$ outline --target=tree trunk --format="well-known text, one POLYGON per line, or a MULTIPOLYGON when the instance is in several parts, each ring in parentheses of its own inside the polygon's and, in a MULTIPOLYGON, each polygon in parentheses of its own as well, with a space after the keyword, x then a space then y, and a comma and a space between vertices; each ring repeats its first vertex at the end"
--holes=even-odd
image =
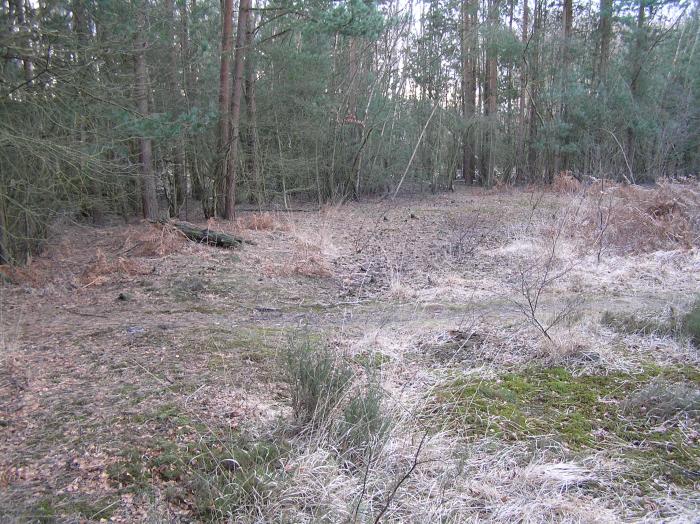
MULTIPOLYGON (((523 153, 517 163, 517 167, 516 180, 521 177, 527 163, 526 158, 526 149, 528 128, 526 111, 528 100, 527 94, 528 84, 528 75, 527 64, 524 60, 521 67, 520 90, 519 113, 520 136, 519 141, 519 150, 523 153)), ((529 15, 529 0, 523 0, 522 37, 523 49, 529 48, 528 41, 529 15)))
POLYGON ((486 185, 489 186, 493 181, 495 174, 495 143, 497 123, 498 93, 497 53, 494 47, 494 34, 499 23, 499 0, 489 0, 489 27, 491 44, 487 50, 487 54, 486 75, 487 79, 486 114, 488 116, 487 127, 487 135, 484 142, 485 147, 484 152, 487 157, 487 162, 486 185))
POLYGON ((224 248, 236 248, 244 243, 249 244, 254 244, 253 242, 218 231, 214 231, 207 228, 202 229, 192 224, 185 222, 169 222, 169 224, 181 231, 188 239, 197 242, 224 248))
MULTIPOLYGON (((142 118, 149 118, 149 91, 147 65, 145 52, 147 47, 146 36, 146 22, 145 3, 141 3, 137 8, 136 18, 137 26, 135 49, 135 97, 138 110, 142 118)), ((155 178, 152 163, 152 143, 149 137, 141 136, 139 140, 139 161, 141 169, 142 203, 144 217, 151 220, 157 219, 158 207, 155 178)))
POLYGON ((6 226, 4 203, 5 199, 4 194, 0 193, 0 265, 5 265, 11 263, 11 258, 7 242, 8 236, 6 226))
POLYGON ((461 36, 462 50, 462 92, 463 114, 464 123, 462 165, 463 175, 465 182, 470 185, 473 181, 476 159, 475 159, 473 130, 476 106, 475 95, 476 91, 475 72, 475 61, 473 56, 474 42, 472 31, 472 12, 476 6, 469 0, 462 0, 462 32, 461 36))
MULTIPOLYGON (((561 88, 562 95, 561 95, 560 118, 562 123, 566 123, 567 119, 568 76, 571 59, 571 40, 573 24, 573 15, 572 0, 564 0, 562 13, 563 31, 562 51, 561 55, 562 59, 561 66, 562 75, 561 88)), ((561 146, 557 143, 557 148, 555 166, 555 173, 568 169, 568 156, 566 151, 566 147, 569 142, 568 136, 563 137, 564 146, 563 151, 561 146)))
MULTIPOLYGON (((30 24, 27 21, 27 15, 23 1, 25 0, 15 0, 15 12, 18 24, 25 32, 26 36, 31 34, 30 24)), ((31 85, 33 74, 33 63, 31 58, 29 55, 31 47, 30 39, 28 36, 25 43, 27 51, 27 55, 22 60, 25 79, 27 85, 31 85)))
POLYGON ((612 16, 612 0, 600 0, 599 39, 600 37, 598 64, 598 82, 604 82, 607 75, 608 62, 609 58, 612 26, 611 22, 612 16))
MULTIPOLYGON (((230 137, 230 110, 231 90, 230 67, 232 46, 233 0, 223 0, 222 41, 219 86, 219 112, 220 116, 219 127, 219 163, 217 169, 218 175, 213 186, 224 188, 230 176, 228 171, 231 142, 230 137)), ((205 215, 216 214, 217 196, 213 195, 213 209, 205 210, 205 215)))
MULTIPOLYGON (((183 103, 181 96, 180 78, 178 62, 178 50, 175 19, 175 6, 173 0, 165 0, 166 15, 168 22, 169 65, 170 69, 169 88, 169 102, 171 113, 174 117, 180 114, 183 103)), ((185 161, 184 142, 182 136, 175 136, 173 173, 174 177, 173 193, 171 201, 171 215, 178 217, 184 200, 186 187, 185 174, 185 161)))
MULTIPOLYGON (((645 14, 646 0, 638 0, 638 10, 636 35, 632 52, 632 75, 630 83, 630 92, 635 106, 639 98, 640 86, 640 80, 643 66, 642 61, 643 50, 645 43, 645 14)), ((636 143, 636 130, 633 122, 629 122, 627 129, 627 156, 629 164, 633 173, 637 172, 636 143)), ((634 120, 633 114, 629 119, 634 120)), ((638 109, 634 108, 632 114, 638 109)))
POLYGON ((538 116, 536 104, 538 92, 536 88, 536 83, 539 71, 540 34, 542 2, 543 0, 535 0, 533 15, 533 26, 530 40, 532 52, 530 56, 530 67, 528 72, 529 86, 530 86, 528 99, 529 105, 528 111, 529 129, 527 141, 527 152, 529 176, 531 181, 539 174, 538 157, 535 145, 538 132, 538 116))
POLYGON ((255 18, 252 14, 248 16, 247 25, 247 36, 248 48, 246 60, 246 71, 245 92, 247 115, 247 130, 248 170, 253 182, 253 190, 256 202, 260 207, 264 201, 264 190, 263 185, 258 168, 258 141, 257 118, 256 83, 256 70, 254 56, 254 36, 255 18))
POLYGON ((230 133, 230 149, 228 157, 228 164, 226 184, 225 212, 224 217, 230 220, 234 218, 235 211, 237 168, 240 132, 240 110, 244 78, 244 65, 246 49, 247 21, 250 9, 250 0, 240 0, 235 52, 230 117, 231 126, 230 133))

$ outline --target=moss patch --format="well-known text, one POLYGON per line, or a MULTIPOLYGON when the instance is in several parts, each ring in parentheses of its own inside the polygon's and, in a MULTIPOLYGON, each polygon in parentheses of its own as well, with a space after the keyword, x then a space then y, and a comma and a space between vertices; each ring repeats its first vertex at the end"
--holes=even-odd
POLYGON ((700 468, 700 452, 694 442, 672 421, 661 426, 657 421, 642 417, 625 409, 625 401, 653 380, 659 378, 672 383, 700 384, 700 373, 692 368, 662 368, 651 365, 638 374, 619 373, 575 376, 563 368, 532 369, 521 373, 506 374, 494 380, 482 381, 472 378, 456 378, 437 391, 438 401, 445 406, 449 419, 468 435, 481 436, 488 434, 511 440, 550 435, 573 450, 590 449, 623 449, 626 457, 640 459, 646 468, 664 476, 667 480, 680 484, 692 483, 698 479, 700 468))

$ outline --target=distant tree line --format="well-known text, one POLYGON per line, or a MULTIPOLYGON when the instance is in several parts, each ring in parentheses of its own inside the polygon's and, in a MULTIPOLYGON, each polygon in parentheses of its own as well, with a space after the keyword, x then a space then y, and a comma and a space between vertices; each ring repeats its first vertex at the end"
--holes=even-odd
POLYGON ((288 206, 292 200, 333 202, 408 188, 435 191, 452 188, 456 180, 478 185, 548 183, 560 172, 638 182, 697 173, 700 162, 700 28, 697 3, 677 0, 552 0, 338 0, 220 0, 2 0, 0 19, 0 263, 17 263, 27 259, 61 217, 101 220, 106 216, 234 216, 236 204, 288 206))

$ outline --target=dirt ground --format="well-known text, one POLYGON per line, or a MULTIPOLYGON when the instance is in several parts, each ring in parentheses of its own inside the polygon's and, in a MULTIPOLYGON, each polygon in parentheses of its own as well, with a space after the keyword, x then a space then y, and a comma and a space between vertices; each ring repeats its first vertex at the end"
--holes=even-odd
MULTIPOLYGON (((695 230, 698 209, 680 206, 648 213, 646 193, 633 199, 592 189, 584 194, 516 190, 490 191, 463 188, 453 193, 266 214, 242 213, 236 223, 209 223, 255 243, 227 251, 186 241, 171 229, 145 224, 97 228, 74 224, 52 239, 45 252, 22 270, 9 271, 0 292, 0 443, 0 522, 182 522, 203 521, 288 522, 641 521, 692 522, 699 515, 700 358, 682 320, 700 292, 700 258, 695 230), (295 430, 284 360, 302 339, 329 349, 356 371, 358 383, 374 378, 379 384, 390 429, 360 467, 349 466, 331 432, 295 430), (634 204, 641 215, 622 223, 634 204)), ((697 193, 697 187, 686 187, 677 194, 697 193)))

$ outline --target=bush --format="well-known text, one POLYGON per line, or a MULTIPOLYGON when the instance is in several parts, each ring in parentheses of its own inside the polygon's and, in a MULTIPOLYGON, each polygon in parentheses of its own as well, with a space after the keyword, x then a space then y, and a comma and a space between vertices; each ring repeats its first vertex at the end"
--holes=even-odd
POLYGON ((683 320, 683 331, 696 346, 700 347, 700 300, 697 300, 691 309, 686 315, 683 320))
POLYGON ((337 359, 327 348, 316 346, 307 339, 303 344, 299 345, 293 343, 289 345, 287 356, 287 378, 291 388, 291 398, 294 415, 297 421, 303 425, 311 423, 319 424, 328 420, 330 414, 340 401, 352 383, 353 373, 349 366, 337 359))
POLYGON ((362 393, 354 397, 345 407, 343 413, 343 418, 339 426, 339 433, 342 444, 349 454, 358 458, 365 455, 367 449, 374 447, 385 438, 390 427, 390 419, 382 411, 383 393, 378 383, 374 380, 370 380, 362 393))

